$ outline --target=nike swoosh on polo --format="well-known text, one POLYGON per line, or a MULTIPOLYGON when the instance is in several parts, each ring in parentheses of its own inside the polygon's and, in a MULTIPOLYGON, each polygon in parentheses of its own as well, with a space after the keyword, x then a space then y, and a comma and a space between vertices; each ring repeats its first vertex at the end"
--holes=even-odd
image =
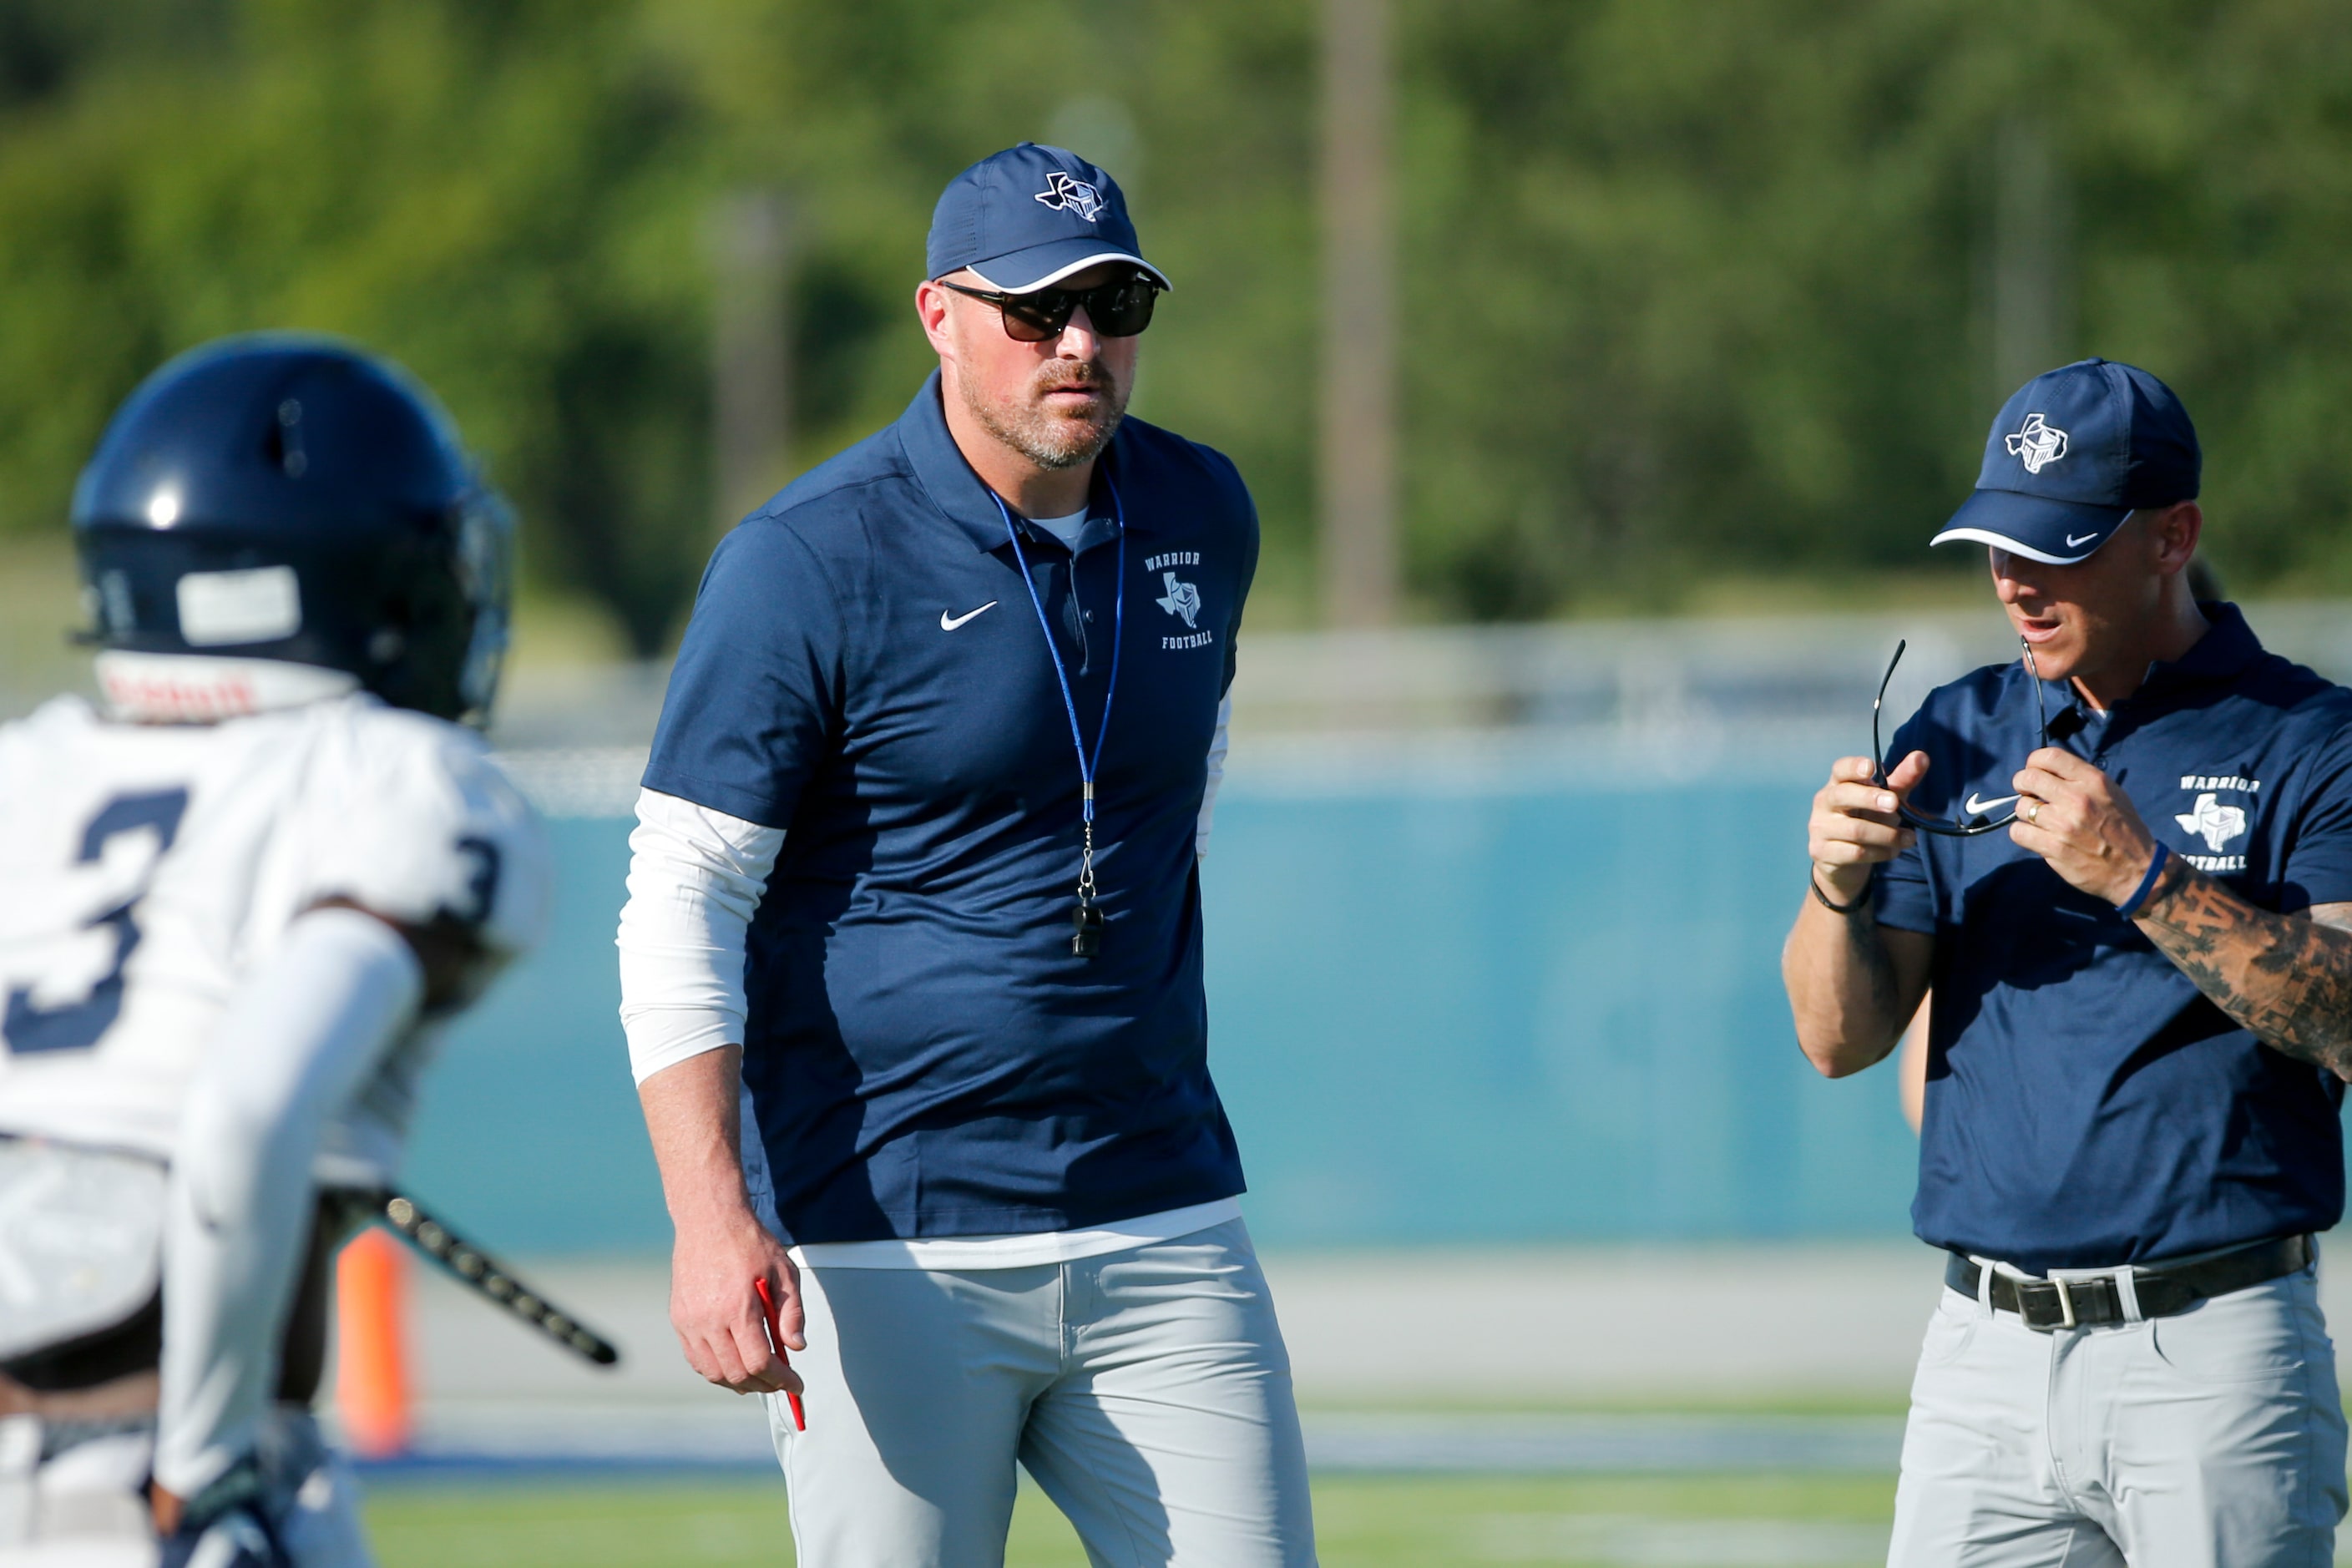
POLYGON ((2098 537, 2097 531, 2094 531, 2078 537, 2070 534, 2066 540, 2066 546, 2070 548, 2077 547, 2098 537))
POLYGON ((951 617, 947 611, 942 610, 940 620, 940 628, 944 631, 952 631, 973 619, 986 611, 996 606, 998 600, 990 602, 961 616, 951 617))
POLYGON ((1980 799, 1973 791, 1965 805, 1968 811, 1972 815, 1983 815, 1993 807, 2019 799, 2017 794, 1990 799, 1980 799))

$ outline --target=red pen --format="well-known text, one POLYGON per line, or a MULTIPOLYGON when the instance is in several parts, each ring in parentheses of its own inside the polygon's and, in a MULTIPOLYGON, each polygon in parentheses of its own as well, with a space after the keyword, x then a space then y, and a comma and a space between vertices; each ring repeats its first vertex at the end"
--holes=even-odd
MULTIPOLYGON (((775 1355, 789 1367, 789 1359, 782 1339, 778 1309, 773 1300, 766 1278, 755 1279, 755 1288, 762 1307, 769 1335, 775 1355)), ((803 1404, 800 1394, 787 1390, 786 1397, 794 1420, 796 1430, 805 1431, 806 1426, 803 1404)))

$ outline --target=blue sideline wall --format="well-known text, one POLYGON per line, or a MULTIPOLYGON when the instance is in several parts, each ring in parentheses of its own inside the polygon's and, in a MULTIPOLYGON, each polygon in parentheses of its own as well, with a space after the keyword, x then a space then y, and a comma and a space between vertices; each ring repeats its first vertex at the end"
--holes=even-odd
MULTIPOLYGON (((1885 1067, 1844 1083, 1823 1082, 1798 1057, 1777 976, 1779 942, 1803 889, 1802 824, 1811 785, 1793 774, 1763 782, 1488 782, 1473 788, 1229 783, 1205 871, 1213 1066, 1235 1123, 1252 1187, 1246 1211, 1261 1241, 1296 1246, 1904 1235, 1916 1154, 1885 1067)), ((561 910, 552 941, 454 1029, 419 1112, 409 1184, 487 1243, 517 1253, 643 1252, 667 1247, 668 1232, 618 1032, 611 933, 627 858, 624 820, 557 821, 561 910)))

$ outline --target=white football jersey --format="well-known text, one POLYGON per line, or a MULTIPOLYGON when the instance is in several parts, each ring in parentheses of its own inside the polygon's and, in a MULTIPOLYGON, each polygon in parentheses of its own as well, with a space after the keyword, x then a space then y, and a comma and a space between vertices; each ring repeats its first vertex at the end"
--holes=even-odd
MULTIPOLYGON (((297 916, 322 900, 342 898, 400 923, 460 922, 478 933, 488 963, 499 964, 537 944, 549 917, 550 859, 541 823, 468 730, 356 695, 208 724, 142 724, 106 721, 79 699, 59 699, 0 731, 0 1131, 170 1156, 186 1084, 240 982, 270 956, 297 916)), ((436 1028, 426 1023, 400 1043, 331 1131, 318 1173, 331 1183, 375 1185, 390 1181, 436 1028)))

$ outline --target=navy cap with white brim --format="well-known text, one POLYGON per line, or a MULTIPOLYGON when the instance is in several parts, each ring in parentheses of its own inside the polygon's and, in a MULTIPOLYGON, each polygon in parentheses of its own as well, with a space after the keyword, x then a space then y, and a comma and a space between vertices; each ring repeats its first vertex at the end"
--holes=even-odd
POLYGON ((968 268, 990 288, 1009 293, 1032 293, 1095 266, 1117 262, 1144 270, 1163 289, 1173 288, 1165 276, 1143 258, 1122 191, 1108 173, 1065 149, 1024 142, 972 165, 950 180, 937 204, 927 244, 927 277, 936 279, 968 268))
POLYGON ((2202 457, 2193 426, 2177 396, 2155 375, 2131 365, 2093 357, 2039 375, 2011 397, 1992 425, 1976 490, 1930 543, 1969 542, 1989 544, 2042 563, 2071 564, 2085 560, 2105 543, 2135 510, 2164 507, 2198 497, 2202 457))

